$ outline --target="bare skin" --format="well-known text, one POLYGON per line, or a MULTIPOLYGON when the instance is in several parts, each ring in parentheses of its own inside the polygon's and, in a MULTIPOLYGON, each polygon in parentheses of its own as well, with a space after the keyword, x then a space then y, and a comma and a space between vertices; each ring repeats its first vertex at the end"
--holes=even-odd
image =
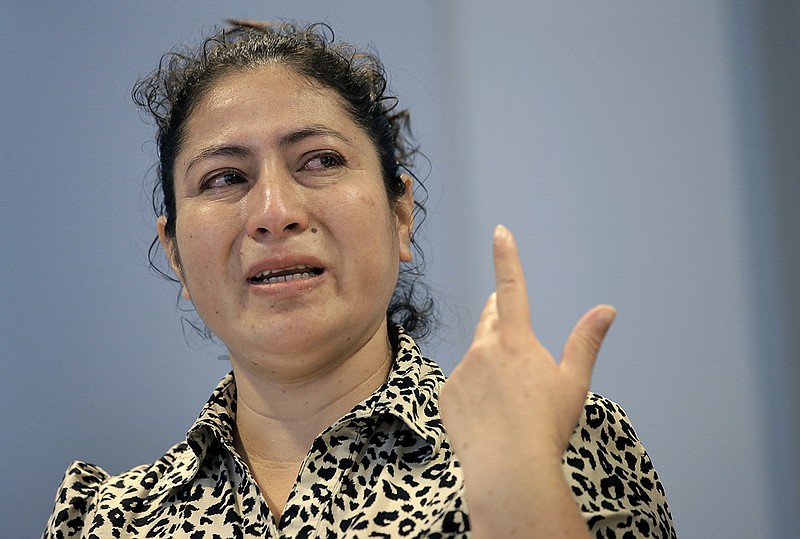
MULTIPOLYGON (((316 436, 343 416, 357 403, 365 399, 386 381, 391 365, 391 352, 384 340, 384 351, 376 353, 384 359, 376 364, 365 362, 362 371, 357 374, 343 368, 337 373, 297 384, 278 384, 260 383, 258 389, 249 387, 251 380, 243 380, 238 388, 239 394, 236 421, 236 448, 250 470, 277 523, 280 519, 287 501, 295 484, 299 470, 316 436)), ((363 355, 377 355, 371 350, 363 350, 363 355)), ((358 363, 358 358, 353 358, 353 363, 358 363)))
POLYGON ((589 538, 589 532, 562 472, 561 456, 576 425, 586 397, 593 367, 601 344, 616 314, 612 306, 599 305, 587 312, 576 325, 568 339, 559 364, 536 338, 531 326, 525 281, 514 238, 505 227, 499 226, 494 233, 494 259, 497 291, 491 295, 482 313, 471 347, 442 389, 440 400, 442 418, 456 453, 462 462, 472 530, 474 538, 589 538))

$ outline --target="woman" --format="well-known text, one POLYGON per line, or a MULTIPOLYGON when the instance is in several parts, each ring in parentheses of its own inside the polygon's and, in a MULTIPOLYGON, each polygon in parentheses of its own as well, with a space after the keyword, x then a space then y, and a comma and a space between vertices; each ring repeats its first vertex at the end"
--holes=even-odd
POLYGON ((472 345, 447 383, 436 365, 421 355, 411 336, 425 334, 432 303, 419 299, 413 250, 414 208, 410 168, 413 151, 405 137, 407 114, 394 110, 395 99, 386 94, 382 67, 375 57, 326 38, 324 28, 239 22, 190 53, 166 56, 158 70, 136 87, 134 99, 156 119, 159 162, 158 238, 183 292, 208 328, 228 347, 233 372, 222 380, 186 437, 159 460, 113 477, 96 466, 76 461, 66 472, 44 537, 553 537, 673 537, 674 532, 664 494, 648 458, 619 406, 587 392, 594 359, 616 312, 609 306, 594 307, 578 322, 557 364, 531 330, 524 278, 511 233, 499 226, 494 235, 496 287, 481 316, 472 345))

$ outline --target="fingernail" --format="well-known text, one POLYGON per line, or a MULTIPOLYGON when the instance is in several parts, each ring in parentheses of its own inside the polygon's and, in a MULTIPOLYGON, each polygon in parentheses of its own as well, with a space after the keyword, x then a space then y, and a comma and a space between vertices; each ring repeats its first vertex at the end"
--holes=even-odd
POLYGON ((503 225, 502 224, 498 224, 495 229, 494 232, 494 237, 498 239, 503 238, 508 236, 509 232, 507 228, 503 225))
POLYGON ((616 309, 612 306, 608 305, 606 308, 597 313, 595 320, 596 325, 603 328, 608 329, 615 319, 617 314, 616 309))

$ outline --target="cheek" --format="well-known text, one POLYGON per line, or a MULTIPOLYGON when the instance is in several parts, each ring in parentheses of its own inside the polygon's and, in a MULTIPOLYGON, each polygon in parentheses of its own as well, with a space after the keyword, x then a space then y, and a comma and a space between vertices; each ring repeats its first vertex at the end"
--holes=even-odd
POLYGON ((227 261, 231 243, 236 236, 230 236, 233 231, 233 226, 224 226, 232 221, 205 209, 187 207, 177 216, 176 227, 176 235, 178 250, 184 273, 189 281, 208 280, 218 273, 216 266, 227 261))
POLYGON ((358 234, 361 238, 365 248, 376 254, 375 249, 396 249, 398 243, 396 233, 396 218, 391 209, 385 193, 382 188, 373 192, 353 191, 350 200, 350 207, 346 214, 354 216, 353 222, 358 222, 359 229, 358 234))
MULTIPOLYGON (((356 244, 354 248, 358 250, 360 262, 366 266, 373 268, 372 279, 383 282, 387 279, 396 279, 396 273, 399 267, 400 259, 400 244, 397 231, 397 219, 390 207, 383 189, 371 194, 361 193, 357 195, 353 210, 358 216, 359 229, 353 233, 356 244)), ((391 288, 395 287, 392 281, 391 288)))

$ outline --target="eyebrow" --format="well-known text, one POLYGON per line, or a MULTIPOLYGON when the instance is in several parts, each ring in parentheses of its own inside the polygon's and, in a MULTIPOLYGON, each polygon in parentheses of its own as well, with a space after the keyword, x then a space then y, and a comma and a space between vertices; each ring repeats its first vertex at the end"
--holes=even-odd
POLYGON ((281 137, 279 141, 279 146, 284 147, 294 144, 308 138, 320 136, 326 136, 336 138, 352 145, 351 140, 341 132, 323 125, 315 124, 291 132, 281 137))
POLYGON ((194 157, 190 161, 186 168, 185 175, 199 162, 205 159, 217 157, 248 157, 252 155, 251 150, 244 146, 230 145, 223 145, 219 146, 215 146, 204 149, 194 157))
MULTIPOLYGON (((348 144, 352 145, 352 141, 345 135, 339 131, 335 130, 323 125, 315 124, 291 132, 284 135, 279 139, 278 144, 282 148, 290 146, 308 138, 324 136, 336 138, 348 144)), ((191 159, 186 168, 185 172, 187 175, 191 168, 204 159, 219 157, 250 157, 253 153, 250 149, 244 146, 236 145, 221 145, 219 146, 214 146, 204 149, 191 159)))

